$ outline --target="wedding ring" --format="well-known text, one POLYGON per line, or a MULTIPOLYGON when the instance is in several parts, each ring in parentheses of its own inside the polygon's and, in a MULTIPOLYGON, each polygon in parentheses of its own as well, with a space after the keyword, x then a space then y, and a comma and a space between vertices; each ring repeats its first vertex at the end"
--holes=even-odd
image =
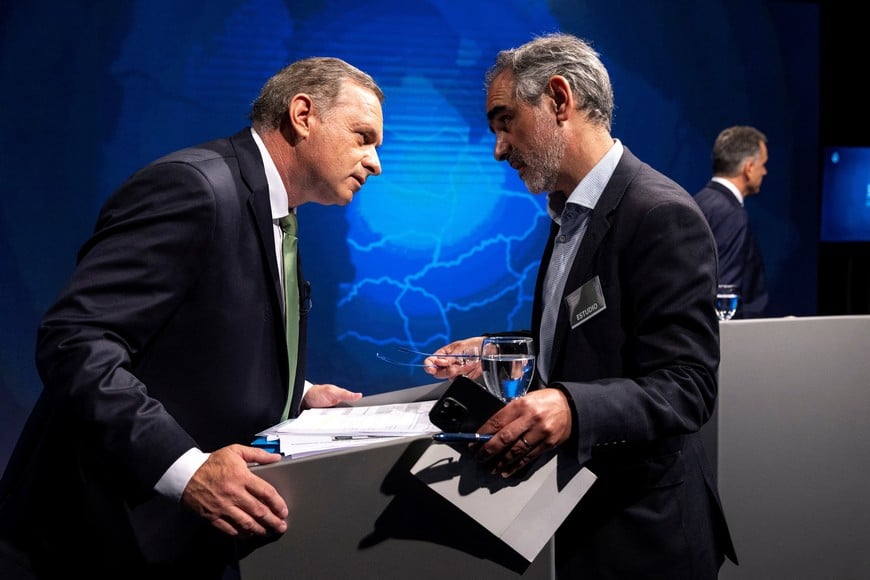
POLYGON ((521 437, 520 439, 524 445, 528 448, 531 448, 531 446, 527 440, 526 441, 525 437, 521 437))

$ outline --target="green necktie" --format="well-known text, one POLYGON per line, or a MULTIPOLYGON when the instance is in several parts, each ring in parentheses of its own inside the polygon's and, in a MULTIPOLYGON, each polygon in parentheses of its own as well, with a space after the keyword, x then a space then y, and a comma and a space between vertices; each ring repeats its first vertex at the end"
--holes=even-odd
POLYGON ((286 420, 289 416, 294 387, 298 355, 299 323, 299 292, 297 276, 297 217, 292 213, 278 220, 283 233, 282 246, 284 277, 284 292, 285 326, 289 367, 289 379, 287 400, 282 415, 282 420, 286 420))

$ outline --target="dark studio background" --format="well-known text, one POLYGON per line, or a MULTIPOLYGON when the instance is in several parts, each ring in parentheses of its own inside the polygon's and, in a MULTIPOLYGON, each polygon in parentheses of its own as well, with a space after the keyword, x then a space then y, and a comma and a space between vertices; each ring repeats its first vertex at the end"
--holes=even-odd
POLYGON ((36 326, 74 267, 76 253, 91 231, 101 202, 135 169, 168 151, 235 132, 247 123, 248 106, 267 77, 291 60, 317 54, 340 56, 372 74, 386 91, 383 175, 371 181, 347 208, 305 206, 300 210, 301 252, 314 295, 309 342, 309 379, 332 382, 370 394, 431 382, 420 370, 387 365, 374 356, 403 345, 423 350, 485 330, 526 328, 537 262, 547 232, 542 196, 530 197, 507 165, 495 163, 484 114, 483 74, 498 50, 523 43, 536 34, 562 29, 590 40, 601 53, 613 80, 617 104, 613 131, 633 152, 695 193, 710 177, 710 149, 718 131, 731 124, 752 124, 768 134, 770 158, 762 192, 747 203, 764 254, 771 292, 770 316, 868 313, 867 244, 819 244, 819 149, 822 144, 869 144, 864 99, 846 63, 862 61, 860 19, 817 2, 758 0, 649 1, 462 1, 336 0, 305 3, 278 0, 12 1, 0 5, 0 404, 0 468, 4 467, 21 427, 41 388, 33 363, 36 326))
MULTIPOLYGON (((866 77, 862 72, 870 54, 867 44, 867 32, 862 19, 855 8, 845 8, 844 3, 825 0, 820 3, 821 20, 820 135, 822 146, 870 147, 870 114, 865 86, 866 77)), ((870 238, 863 242, 828 242, 819 244, 818 271, 818 315, 870 314, 870 238)))

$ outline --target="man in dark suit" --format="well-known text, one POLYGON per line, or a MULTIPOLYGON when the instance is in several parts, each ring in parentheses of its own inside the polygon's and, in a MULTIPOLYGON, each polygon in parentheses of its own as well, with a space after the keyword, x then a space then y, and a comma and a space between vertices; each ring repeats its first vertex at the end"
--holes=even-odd
POLYGON ((740 297, 734 318, 752 318, 764 316, 768 298, 763 262, 759 246, 750 226, 749 217, 744 207, 745 198, 759 193, 763 179, 767 172, 766 163, 768 159, 767 138, 761 131, 749 126, 734 126, 725 129, 716 137, 712 152, 712 179, 694 197, 705 216, 713 232, 717 244, 719 265, 718 283, 736 286, 740 297))
MULTIPOLYGON (((554 33, 501 53, 487 75, 487 117, 495 138, 495 158, 510 163, 532 193, 548 192, 548 207, 554 220, 541 263, 534 297, 532 330, 538 349, 537 371, 540 385, 494 414, 478 431, 495 436, 477 449, 480 459, 491 462, 495 472, 507 477, 558 446, 599 476, 597 481, 556 533, 555 555, 558 578, 715 579, 726 555, 737 562, 713 475, 698 434, 716 404, 719 355, 718 324, 714 309, 716 258, 713 237, 700 211, 685 189, 641 161, 609 133, 614 99, 607 71, 590 45, 571 35, 554 33)), ((448 354, 480 345, 481 336, 449 343, 425 361, 437 378, 480 374, 472 365, 452 365, 448 354)))
POLYGON ((285 531, 293 510, 270 484, 251 473, 248 464, 277 462, 281 457, 247 445, 256 433, 280 421, 285 407, 292 417, 302 408, 330 406, 362 395, 334 385, 305 383, 306 294, 302 284, 293 324, 299 325, 299 349, 289 353, 285 333, 279 220, 307 202, 342 205, 349 203, 369 176, 382 172, 377 152, 383 136, 382 92, 369 75, 336 58, 311 58, 289 65, 266 82, 251 111, 252 125, 233 136, 172 153, 139 170, 110 197, 102 209, 94 233, 81 250, 71 280, 45 316, 38 331, 37 364, 45 387, 26 425, 0 485, 0 577, 223 578, 238 575, 238 557, 253 542, 261 542, 285 531))

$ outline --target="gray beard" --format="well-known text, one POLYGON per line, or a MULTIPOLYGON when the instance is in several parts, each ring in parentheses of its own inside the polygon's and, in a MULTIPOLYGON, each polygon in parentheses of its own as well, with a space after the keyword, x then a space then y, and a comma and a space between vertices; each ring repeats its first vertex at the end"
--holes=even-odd
POLYGON ((523 182, 531 193, 541 193, 555 189, 559 168, 563 160, 566 147, 566 143, 556 131, 550 129, 543 117, 544 113, 536 111, 536 129, 531 141, 530 151, 534 152, 522 158, 526 166, 526 175, 523 182))

